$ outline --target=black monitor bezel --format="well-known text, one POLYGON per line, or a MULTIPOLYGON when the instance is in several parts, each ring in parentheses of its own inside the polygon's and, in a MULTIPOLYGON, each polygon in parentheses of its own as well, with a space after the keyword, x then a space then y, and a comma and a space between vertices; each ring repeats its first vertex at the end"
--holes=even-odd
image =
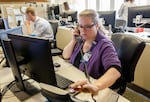
POLYGON ((35 37, 21 35, 17 34, 9 33, 8 36, 9 39, 11 39, 12 43, 13 46, 15 51, 16 57, 21 55, 22 56, 23 56, 25 60, 21 62, 23 62, 24 63, 19 66, 22 73, 23 72, 32 79, 36 80, 37 82, 41 82, 52 85, 56 86, 57 85, 55 76, 55 72, 53 64, 52 56, 51 51, 50 43, 48 39, 39 38, 35 37), (47 49, 43 52, 47 54, 42 54, 45 55, 46 59, 45 60, 37 53, 41 53, 39 51, 35 52, 34 53, 29 51, 29 50, 36 48, 38 48, 39 46, 39 50, 42 50, 42 48, 46 48, 47 49), (26 43, 28 44, 29 42, 33 42, 38 45, 36 46, 31 46, 29 49, 28 46, 30 45, 26 45, 26 43), (38 59, 37 62, 29 62, 34 59, 35 61, 34 57, 37 58, 38 58, 40 58, 35 56, 38 55, 40 56, 41 60, 40 59, 38 59), (19 53, 17 50, 17 47, 22 47, 19 49, 21 49, 19 53), (42 47, 40 46, 43 46, 39 44, 39 42, 44 45, 46 46, 42 47), (21 52, 22 51, 26 50, 24 49, 28 50, 28 52, 21 52), (36 63, 39 62, 39 60, 40 60, 40 65, 36 63), (43 66, 44 70, 41 68, 39 67, 43 66), (29 61, 27 57, 31 57, 30 58, 29 61), (28 55, 28 53, 30 53, 33 53, 29 55, 31 56, 28 55), (38 65, 34 65, 35 63, 38 65), (23 67, 28 67, 26 68, 23 67), (26 57, 27 59, 25 59, 26 57), (20 41, 17 41, 18 40, 20 41), (35 54, 36 53, 38 54, 35 54), (42 65, 43 64, 45 65, 42 65), (34 67, 35 66, 37 67, 34 67))
POLYGON ((1 29, 4 30, 6 29, 4 19, 2 18, 0 18, 0 31, 1 29))
MULTIPOLYGON (((133 23, 133 19, 136 18, 136 15, 143 15, 143 18, 150 18, 150 12, 149 14, 150 10, 150 5, 148 6, 143 6, 129 7, 128 10, 128 16, 127 27, 136 27, 136 25, 137 24, 133 23)), ((150 24, 146 24, 142 27, 146 28, 150 28, 150 24)))
POLYGON ((116 13, 116 11, 112 10, 114 11, 99 11, 97 12, 99 16, 99 18, 104 18, 105 22, 104 26, 109 26, 110 23, 112 27, 112 28, 116 28, 115 27, 116 13))

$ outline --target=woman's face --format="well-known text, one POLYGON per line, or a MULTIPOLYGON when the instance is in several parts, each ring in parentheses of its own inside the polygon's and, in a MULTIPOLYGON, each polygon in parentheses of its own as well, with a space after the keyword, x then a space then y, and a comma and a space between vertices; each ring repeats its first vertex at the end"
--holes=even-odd
POLYGON ((91 17, 83 16, 81 17, 80 15, 79 20, 79 26, 80 34, 83 38, 83 39, 87 40, 91 40, 95 39, 98 29, 98 24, 96 24, 92 21, 91 17))

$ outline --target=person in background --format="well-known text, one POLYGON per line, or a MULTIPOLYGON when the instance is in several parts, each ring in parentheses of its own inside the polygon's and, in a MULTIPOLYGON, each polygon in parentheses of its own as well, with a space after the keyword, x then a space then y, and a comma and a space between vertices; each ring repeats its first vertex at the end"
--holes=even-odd
POLYGON ((64 2, 63 5, 63 9, 64 7, 63 12, 67 14, 71 14, 75 12, 75 10, 71 9, 70 8, 68 2, 64 2))
POLYGON ((36 16, 34 8, 30 7, 29 6, 26 10, 26 19, 25 23, 27 30, 27 32, 28 34, 40 37, 49 38, 50 40, 54 39, 53 31, 51 26, 49 22, 44 19, 37 16, 36 16), (31 30, 30 21, 34 22, 34 28, 33 33, 31 30))
POLYGON ((110 87, 113 89, 117 89, 119 87, 114 84, 116 81, 121 75, 121 65, 114 47, 111 41, 107 38, 105 36, 102 32, 98 20, 98 15, 96 12, 96 11, 90 9, 86 9, 79 14, 79 18, 78 21, 79 25, 74 29, 72 39, 64 49, 63 52, 63 58, 66 59, 70 59, 70 63, 81 70, 84 71, 85 65, 84 67, 84 62, 86 62, 87 67, 87 71, 90 76, 98 80, 94 81, 96 82, 91 83, 86 80, 79 81, 74 83, 70 85, 70 87, 77 91, 88 92, 92 93, 93 94, 97 94, 99 90, 101 90, 105 88, 110 87), (80 35, 81 39, 76 40, 80 35))
POLYGON ((135 3, 134 5, 134 0, 125 0, 125 1, 121 6, 118 12, 118 14, 120 18, 121 19, 125 20, 127 23, 128 11, 128 7, 132 7, 137 5, 135 3))

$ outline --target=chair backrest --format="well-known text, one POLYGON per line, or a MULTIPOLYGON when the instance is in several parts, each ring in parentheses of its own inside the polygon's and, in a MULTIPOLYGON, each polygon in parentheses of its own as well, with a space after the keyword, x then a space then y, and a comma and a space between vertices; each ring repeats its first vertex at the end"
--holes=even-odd
POLYGON ((50 22, 52 28, 53 30, 54 38, 55 40, 56 36, 58 26, 58 22, 50 22))
POLYGON ((54 37, 54 41, 50 44, 52 44, 51 48, 57 48, 56 45, 56 40, 55 42, 57 30, 58 26, 58 22, 50 22, 51 26, 53 30, 54 37))
POLYGON ((126 25, 126 21, 125 20, 117 19, 116 18, 116 22, 115 25, 116 23, 115 28, 115 32, 125 32, 126 25))
POLYGON ((145 47, 145 42, 144 42, 139 38, 133 35, 123 34, 119 34, 119 33, 117 34, 113 34, 112 36, 112 40, 114 43, 118 56, 121 62, 122 68, 122 76, 126 82, 130 82, 134 80, 134 73, 136 65, 145 47))
POLYGON ((119 27, 125 28, 126 24, 126 21, 125 20, 117 19, 116 20, 116 25, 114 26, 119 27))
POLYGON ((119 58, 121 62, 122 75, 120 79, 117 80, 118 85, 119 89, 117 92, 120 94, 123 94, 125 91, 127 83, 129 83, 133 81, 134 79, 134 74, 136 66, 137 63, 145 47, 145 42, 144 42, 139 38, 133 35, 123 34, 119 34, 119 33, 117 34, 113 34, 111 39, 112 39, 113 42, 117 52, 119 58))

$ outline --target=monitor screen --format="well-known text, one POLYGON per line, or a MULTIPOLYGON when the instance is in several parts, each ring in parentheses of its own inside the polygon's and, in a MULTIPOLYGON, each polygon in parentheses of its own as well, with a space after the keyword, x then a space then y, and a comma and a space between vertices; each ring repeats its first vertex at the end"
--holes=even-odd
POLYGON ((98 11, 99 17, 99 18, 103 18, 104 20, 104 26, 109 26, 107 25, 111 24, 112 28, 115 28, 115 19, 116 11, 98 11))
POLYGON ((43 39, 32 37, 20 35, 10 34, 8 34, 8 38, 11 39, 12 44, 14 48, 14 50, 17 60, 18 63, 20 63, 19 67, 21 71, 22 72, 28 76, 32 79, 36 80, 36 81, 45 83, 53 85, 56 85, 55 73, 52 59, 50 47, 50 43, 48 39, 43 39))
MULTIPOLYGON (((137 15, 142 15, 143 20, 145 18, 149 18, 150 20, 150 6, 138 6, 136 7, 129 7, 128 10, 128 19, 127 26, 130 27, 135 27, 136 25, 133 21, 134 17, 135 19, 137 15)), ((148 25, 148 23, 143 25, 144 28, 150 28, 150 21, 148 25)))
POLYGON ((5 30, 5 26, 4 21, 1 17, 0 19, 0 30, 5 30))

